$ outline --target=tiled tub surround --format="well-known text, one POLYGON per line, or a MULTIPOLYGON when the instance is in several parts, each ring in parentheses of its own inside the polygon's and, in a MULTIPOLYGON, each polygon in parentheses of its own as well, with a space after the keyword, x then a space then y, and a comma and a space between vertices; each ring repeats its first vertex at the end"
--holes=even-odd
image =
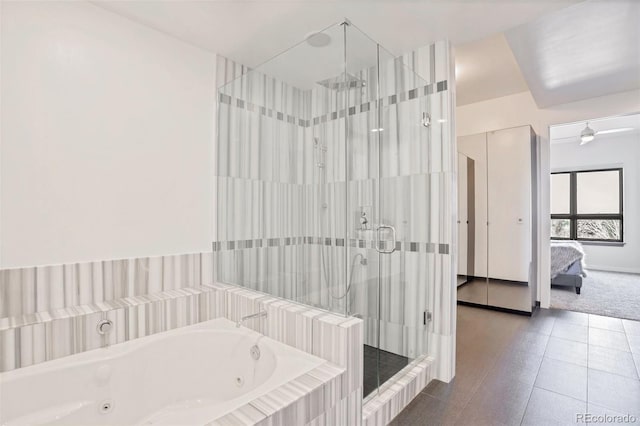
POLYGON ((206 285, 198 288, 184 288, 146 296, 136 296, 109 302, 60 309, 50 313, 34 314, 3 321, 0 330, 0 372, 7 371, 123 342, 224 316, 226 309, 226 300, 225 287, 206 285), (105 318, 113 322, 113 329, 108 335, 102 336, 96 332, 97 323, 105 318))
POLYGON ((135 297, 119 300, 114 306, 96 305, 97 312, 90 311, 91 307, 72 309, 68 316, 56 319, 43 317, 40 323, 7 328, 0 331, 0 355, 2 359, 2 371, 19 369, 51 359, 61 358, 73 354, 221 317, 236 321, 243 316, 263 310, 268 311, 267 318, 245 321, 245 326, 275 340, 316 356, 328 362, 325 369, 311 371, 267 394, 260 397, 217 420, 218 424, 304 424, 319 419, 334 419, 335 424, 355 424, 361 422, 362 396, 362 320, 340 316, 234 286, 216 284, 170 291, 149 297, 135 297), (96 324, 102 317, 113 320, 114 329, 107 339, 96 334, 96 324))
POLYGON ((68 424, 179 424, 202 425, 235 410, 265 394, 277 392, 279 387, 304 375, 312 389, 323 384, 323 373, 329 384, 345 370, 336 367, 324 360, 275 341, 249 329, 236 327, 234 323, 224 318, 217 318, 209 321, 142 338, 106 349, 78 354, 27 368, 4 373, 0 398, 0 424, 27 424, 57 422, 68 424), (259 359, 254 359, 251 352, 255 344, 260 350, 259 359), (103 409, 105 403, 112 405, 113 409, 103 409), (136 398, 143 394, 145 399, 136 398))

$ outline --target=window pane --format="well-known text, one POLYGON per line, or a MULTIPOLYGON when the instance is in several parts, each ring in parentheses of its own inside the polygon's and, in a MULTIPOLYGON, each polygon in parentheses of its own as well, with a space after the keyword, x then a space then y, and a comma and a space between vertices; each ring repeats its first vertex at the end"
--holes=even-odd
POLYGON ((562 173, 560 174, 551 174, 551 214, 570 214, 570 174, 566 173, 562 173))
POLYGON ((579 219, 577 225, 577 235, 578 239, 616 240, 621 240, 621 224, 619 220, 605 219, 579 219))
POLYGON ((619 171, 587 172, 577 173, 577 210, 578 214, 620 213, 619 184, 619 171))
POLYGON ((570 238, 570 219, 551 219, 551 238, 570 238))

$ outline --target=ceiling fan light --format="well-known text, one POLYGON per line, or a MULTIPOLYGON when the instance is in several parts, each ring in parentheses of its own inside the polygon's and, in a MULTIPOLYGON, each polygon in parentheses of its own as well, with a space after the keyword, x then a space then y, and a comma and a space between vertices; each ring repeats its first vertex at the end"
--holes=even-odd
POLYGON ((587 122, 586 128, 582 130, 582 131, 580 135, 581 143, 581 145, 583 145, 590 142, 594 140, 595 136, 595 131, 589 127, 587 122))

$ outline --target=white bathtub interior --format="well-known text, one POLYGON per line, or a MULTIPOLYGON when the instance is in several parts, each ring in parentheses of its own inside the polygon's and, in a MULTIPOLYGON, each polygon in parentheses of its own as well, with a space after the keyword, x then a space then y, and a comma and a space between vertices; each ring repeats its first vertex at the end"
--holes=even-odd
POLYGON ((82 425, 143 424, 155 425, 205 424, 231 411, 326 362, 322 359, 285 345, 223 318, 219 318, 198 324, 154 335, 106 348, 95 350, 0 374, 0 425, 37 425, 41 424, 82 425), (250 353, 253 345, 259 346, 260 357, 255 361, 250 353))

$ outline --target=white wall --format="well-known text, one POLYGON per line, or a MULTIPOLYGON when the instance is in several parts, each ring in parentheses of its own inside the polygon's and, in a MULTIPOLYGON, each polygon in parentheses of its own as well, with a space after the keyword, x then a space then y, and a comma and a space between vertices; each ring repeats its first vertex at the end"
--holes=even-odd
POLYGON ((542 109, 538 108, 529 91, 490 100, 456 107, 456 131, 458 136, 467 135, 528 124, 531 124, 541 139, 539 157, 540 194, 539 199, 539 233, 538 237, 539 257, 539 270, 540 284, 538 288, 538 299, 543 307, 548 307, 550 300, 550 262, 549 247, 550 222, 549 178, 550 170, 549 125, 559 124, 640 111, 640 91, 630 91, 542 109))
POLYGON ((201 251, 210 249, 212 238, 213 184, 213 151, 215 116, 215 55, 184 43, 85 2, 3 2, 2 23, 1 216, 1 241, 0 266, 9 267, 201 251))
POLYGON ((637 220, 640 216, 640 137, 637 133, 598 136, 594 141, 581 147, 578 142, 572 143, 552 144, 550 153, 551 171, 577 170, 592 168, 623 167, 624 189, 623 197, 624 207, 624 239, 625 245, 620 247, 585 245, 587 268, 615 271, 640 273, 640 224, 637 220))

